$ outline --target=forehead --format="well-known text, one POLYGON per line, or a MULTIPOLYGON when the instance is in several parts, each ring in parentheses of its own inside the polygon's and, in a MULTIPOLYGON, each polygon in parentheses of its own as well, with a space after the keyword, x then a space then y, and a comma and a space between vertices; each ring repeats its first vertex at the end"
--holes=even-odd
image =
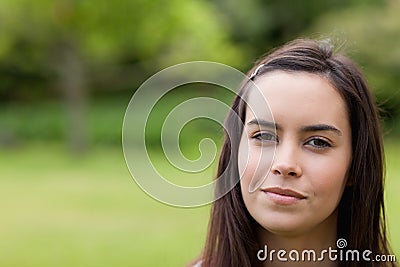
POLYGON ((249 92, 246 113, 246 121, 255 117, 265 119, 272 119, 279 120, 281 123, 297 121, 304 123, 329 122, 336 122, 342 120, 348 121, 346 105, 337 89, 333 87, 327 79, 316 74, 301 72, 294 72, 275 71, 265 74, 257 78, 255 82, 258 88, 249 92), (265 111, 264 105, 268 105, 272 113, 272 115, 265 111))

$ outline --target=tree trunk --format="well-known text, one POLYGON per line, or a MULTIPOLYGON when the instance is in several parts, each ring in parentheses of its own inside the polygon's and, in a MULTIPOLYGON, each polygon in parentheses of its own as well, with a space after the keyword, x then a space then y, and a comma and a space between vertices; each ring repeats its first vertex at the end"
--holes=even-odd
POLYGON ((87 98, 86 79, 84 71, 84 65, 82 60, 71 42, 65 41, 58 48, 56 62, 56 70, 58 74, 58 85, 61 92, 66 109, 67 121, 67 134, 70 147, 74 153, 83 153, 87 148, 87 126, 86 122, 87 102, 87 98))

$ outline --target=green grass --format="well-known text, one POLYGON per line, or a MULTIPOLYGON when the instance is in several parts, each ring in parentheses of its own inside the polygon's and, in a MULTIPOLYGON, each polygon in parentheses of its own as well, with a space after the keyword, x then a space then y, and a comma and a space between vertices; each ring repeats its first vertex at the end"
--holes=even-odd
MULTIPOLYGON (((39 143, 7 151, 0 151, 0 266, 14 267, 80 266, 183 266, 198 254, 204 242, 210 207, 191 209, 174 208, 155 201, 141 191, 129 175, 120 147, 105 147, 95 148, 85 156, 73 156, 65 153, 66 148, 58 144, 39 143)), ((400 255, 400 208, 400 196, 397 192, 400 188, 400 144, 393 142, 387 146, 388 174, 386 195, 390 236, 395 254, 400 255)))
POLYGON ((0 155, 0 208, 1 212, 0 227, 0 266, 42 266, 182 266, 196 256, 201 249, 204 240, 208 217, 208 208, 186 209, 170 207, 155 201, 140 190, 128 173, 120 148, 109 148, 96 149, 87 155, 76 158, 65 154, 62 147, 57 145, 38 145, 13 151, 3 151, 0 155))
POLYGON ((386 150, 386 163, 387 171, 385 191, 386 216, 388 221, 387 226, 388 224, 389 237, 391 241, 392 247, 398 259, 400 259, 400 228, 398 227, 400 224, 400 196, 399 192, 400 188, 400 141, 388 141, 385 146, 386 150))

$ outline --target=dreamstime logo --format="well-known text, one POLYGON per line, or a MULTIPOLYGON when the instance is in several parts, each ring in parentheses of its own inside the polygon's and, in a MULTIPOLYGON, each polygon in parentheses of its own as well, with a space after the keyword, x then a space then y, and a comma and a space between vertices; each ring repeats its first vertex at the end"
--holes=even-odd
POLYGON ((324 249, 318 252, 312 249, 307 249, 299 251, 295 249, 289 251, 283 250, 285 249, 275 250, 276 249, 269 250, 266 244, 263 249, 261 249, 257 252, 257 256, 258 260, 263 261, 280 261, 284 262, 289 261, 295 262, 304 261, 314 262, 319 261, 326 261, 324 260, 333 261, 364 261, 371 262, 369 261, 395 262, 396 260, 395 255, 373 255, 373 252, 369 250, 365 250, 361 251, 353 249, 345 249, 347 246, 347 240, 343 238, 339 238, 336 243, 336 248, 329 247, 328 249, 324 249))
POLYGON ((347 246, 347 242, 346 239, 342 238, 339 238, 336 243, 337 248, 341 249, 346 247, 347 246))
MULTIPOLYGON (((149 153, 146 141, 146 131, 151 123, 151 114, 157 104, 170 92, 180 86, 197 83, 203 83, 221 87, 231 91, 234 95, 238 95, 238 90, 244 82, 251 87, 252 92, 261 94, 255 98, 263 101, 262 110, 256 110, 257 114, 271 114, 268 104, 261 92, 253 82, 243 73, 229 66, 213 62, 198 61, 180 64, 167 68, 157 73, 144 82, 136 91, 127 107, 124 119, 122 133, 122 142, 125 161, 132 176, 138 185, 150 196, 157 200, 170 205, 181 207, 193 207, 207 204, 223 196, 235 186, 240 178, 223 176, 218 177, 213 181, 197 186, 183 186, 172 182, 159 171, 155 163, 160 160, 149 153), (215 191, 217 181, 224 185, 223 190, 215 191)), ((200 153, 200 158, 193 160, 186 158, 181 150, 179 139, 182 130, 186 124, 197 119, 206 119, 214 121, 223 127, 225 117, 230 110, 229 106, 216 98, 202 96, 189 99, 177 104, 163 120, 160 136, 161 146, 163 153, 163 159, 189 179, 191 175, 201 172, 208 168, 217 159, 217 148, 215 142, 209 138, 205 138, 199 142, 198 146, 200 153)), ((265 177, 252 180, 250 191, 254 191, 263 181, 265 177)), ((244 98, 247 106, 252 110, 244 98)), ((233 116, 239 116, 233 112, 233 116)))

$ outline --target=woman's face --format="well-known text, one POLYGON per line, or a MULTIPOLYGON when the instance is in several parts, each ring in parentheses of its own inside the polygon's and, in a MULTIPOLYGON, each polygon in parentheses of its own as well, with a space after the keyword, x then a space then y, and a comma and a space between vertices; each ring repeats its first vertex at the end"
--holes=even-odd
POLYGON ((317 75, 303 72, 293 72, 273 71, 257 78, 256 83, 267 100, 273 115, 260 111, 265 103, 255 93, 250 93, 246 113, 245 124, 239 147, 238 168, 241 175, 241 188, 244 202, 251 216, 265 229, 274 234, 293 236, 331 227, 336 224, 337 216, 336 209, 346 185, 346 175, 351 159, 351 130, 345 104, 338 92, 327 80, 317 75))

